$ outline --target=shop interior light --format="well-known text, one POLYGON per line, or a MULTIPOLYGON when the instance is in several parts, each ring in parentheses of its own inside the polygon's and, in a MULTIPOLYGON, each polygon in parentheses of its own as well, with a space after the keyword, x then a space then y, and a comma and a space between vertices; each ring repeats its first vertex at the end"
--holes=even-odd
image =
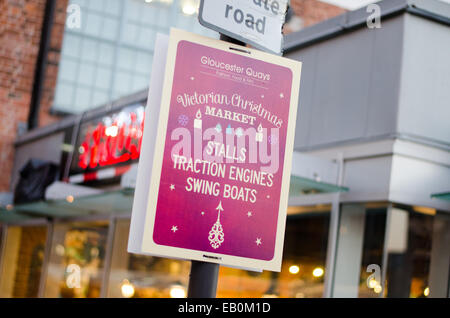
POLYGON ((65 254, 65 247, 63 245, 59 244, 57 244, 55 248, 55 251, 58 256, 64 256, 65 254))
POLYGON ((274 294, 265 294, 261 297, 264 298, 279 298, 278 295, 274 294))
POLYGON ((373 289, 377 286, 379 285, 379 284, 376 279, 372 278, 371 280, 370 278, 369 284, 369 288, 373 289))
POLYGON ((107 127, 105 130, 105 134, 106 136, 115 137, 118 135, 118 130, 119 130, 117 126, 115 125, 114 125, 107 127))
POLYGON ((324 271, 323 268, 319 267, 318 267, 314 269, 312 273, 314 277, 320 277, 324 275, 324 271))
POLYGON ((293 265, 289 267, 289 272, 294 275, 299 273, 300 269, 299 266, 295 265, 293 265))
POLYGON ((183 286, 179 285, 173 285, 170 289, 170 297, 173 298, 186 298, 186 290, 183 286))
POLYGON ((382 288, 380 284, 377 284, 374 288, 374 292, 378 294, 382 292, 382 288))
POLYGON ((126 298, 130 298, 134 296, 135 292, 135 289, 133 285, 126 279, 122 282, 121 289, 122 296, 126 298))
POLYGON ((430 293, 430 291, 429 287, 427 287, 425 288, 423 293, 425 297, 428 297, 430 293))

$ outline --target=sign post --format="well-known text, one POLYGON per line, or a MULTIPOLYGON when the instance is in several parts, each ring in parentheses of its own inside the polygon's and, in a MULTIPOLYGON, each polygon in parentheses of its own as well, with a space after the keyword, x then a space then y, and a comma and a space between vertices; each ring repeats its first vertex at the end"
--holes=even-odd
POLYGON ((216 296, 218 277, 220 265, 218 264, 210 263, 199 261, 195 261, 191 261, 191 266, 189 279, 188 294, 188 298, 215 298, 216 296))
POLYGON ((224 1, 210 0, 201 0, 199 14, 199 21, 202 25, 239 41, 247 43, 257 48, 277 54, 282 54, 283 37, 282 30, 288 8, 288 0, 249 0, 245 1, 237 0, 228 0, 224 1))
MULTIPOLYGON (((217 285, 220 266, 219 264, 197 261, 191 261, 191 266, 189 279, 188 294, 188 298, 215 298, 217 291, 217 285)), ((220 40, 231 43, 244 46, 246 44, 242 42, 223 34, 220 34, 220 40)))
POLYGON ((154 126, 145 125, 130 233, 129 252, 190 260, 192 264, 189 286, 189 297, 215 297, 219 265, 235 267, 257 271, 265 270, 280 271, 285 227, 291 166, 300 80, 301 63, 257 50, 203 37, 172 28, 168 43, 163 81, 153 81, 162 86, 159 94, 150 88, 158 102, 158 109, 154 100, 149 100, 148 110, 157 116, 154 126))

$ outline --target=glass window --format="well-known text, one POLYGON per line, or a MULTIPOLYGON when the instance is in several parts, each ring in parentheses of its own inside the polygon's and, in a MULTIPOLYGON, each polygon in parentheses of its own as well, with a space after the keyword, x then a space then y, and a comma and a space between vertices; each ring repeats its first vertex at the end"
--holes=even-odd
POLYGON ((6 233, 6 238, 2 255, 2 273, 0 273, 0 297, 5 298, 17 297, 20 298, 29 298, 38 297, 43 262, 44 258, 47 235, 47 226, 8 226, 6 233))
POLYGON ((356 204, 345 204, 341 205, 339 216, 339 224, 336 251, 335 264, 333 276, 334 278, 332 292, 333 297, 353 298, 360 297, 366 298, 373 297, 380 297, 382 290, 382 264, 383 260, 385 229, 387 210, 388 203, 374 203, 356 204))
POLYGON ((59 78, 64 81, 70 82, 71 81, 76 81, 76 76, 78 69, 78 63, 70 59, 64 59, 66 60, 61 61, 60 66, 61 71, 59 73, 59 78))
POLYGON ((387 209, 387 204, 368 204, 366 206, 364 228, 364 232, 360 278, 359 292, 358 296, 362 298, 374 298, 379 297, 382 291, 381 282, 381 268, 383 260, 383 250, 386 225, 387 209), (379 271, 375 276, 374 273, 375 270, 379 271), (379 275, 378 280, 376 275, 379 275))
POLYGON ((430 263, 429 284, 429 290, 424 292, 424 296, 435 298, 446 298, 450 297, 450 217, 450 213, 442 211, 437 211, 434 217, 433 226, 433 233, 430 263))
POLYGON ((100 296, 104 266, 104 262, 108 229, 108 222, 90 222, 88 223, 73 223, 55 224, 53 233, 50 258, 48 268, 45 292, 45 297, 58 298, 94 298, 100 296))
POLYGON ((78 87, 75 94, 75 101, 83 111, 89 108, 91 95, 91 90, 87 87, 78 87))
POLYGON ((79 113, 124 96, 145 89, 149 83, 155 38, 158 32, 168 34, 170 27, 179 27, 192 32, 217 38, 219 33, 205 28, 199 24, 195 10, 186 10, 186 6, 198 8, 200 0, 155 0, 151 1, 137 0, 98 0, 92 1, 70 0, 68 4, 76 4, 80 6, 81 18, 81 28, 65 26, 64 37, 53 109, 63 113, 79 113), (99 65, 103 66, 101 82, 94 71, 99 69, 99 65), (75 93, 74 97, 69 100, 66 94, 68 90, 75 93), (99 94, 93 93, 99 88, 99 81, 103 92, 99 94))
POLYGON ((437 213, 435 209, 415 206, 411 207, 394 205, 390 208, 387 203, 369 203, 365 204, 345 204, 341 206, 332 296, 337 297, 377 297, 400 298, 434 297, 432 291, 434 291, 436 297, 447 297, 450 273, 450 251, 447 247, 450 243, 450 216, 437 213))
POLYGON ((266 297, 304 298, 309 297, 322 297, 324 289, 324 281, 331 205, 320 205, 313 207, 289 207, 286 228, 282 268, 280 273, 264 271, 260 273, 221 267, 219 277, 217 296, 222 298, 231 297, 257 298, 266 297))
POLYGON ((1 222, 0 224, 0 258, 1 256, 2 250, 3 234, 3 230, 4 226, 1 222))
POLYGON ((430 291, 428 277, 429 278, 433 230, 433 222, 436 211, 433 209, 414 207, 410 208, 398 207, 392 207, 389 223, 389 234, 387 240, 387 250, 388 256, 386 280, 386 287, 384 293, 385 297, 402 298, 410 297, 415 298, 428 296, 430 291))
POLYGON ((167 298, 171 297, 176 298, 181 298, 186 297, 190 267, 190 262, 147 256, 131 254, 127 252, 127 248, 130 222, 129 220, 121 220, 116 223, 114 239, 114 245, 111 260, 111 265, 107 296, 117 298, 129 298, 133 297, 138 298, 167 298))
POLYGON ((60 82, 59 85, 59 89, 55 98, 59 101, 60 105, 64 105, 64 107, 69 107, 72 105, 73 101, 74 91, 74 87, 72 84, 60 82))
POLYGON ((82 47, 80 59, 81 57, 82 61, 78 64, 82 64, 85 62, 94 62, 96 61, 97 51, 97 46, 98 42, 97 41, 86 38, 84 38, 82 42, 82 47))

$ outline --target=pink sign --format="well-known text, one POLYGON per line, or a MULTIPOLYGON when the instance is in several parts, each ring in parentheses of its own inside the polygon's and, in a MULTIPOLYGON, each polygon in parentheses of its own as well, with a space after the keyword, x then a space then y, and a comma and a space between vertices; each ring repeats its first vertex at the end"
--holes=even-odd
POLYGON ((153 166, 149 203, 150 216, 145 219, 151 231, 145 240, 151 240, 150 252, 157 246, 156 254, 208 261, 250 268, 280 270, 287 203, 300 71, 300 63, 253 50, 237 51, 227 43, 188 34, 174 29, 171 36, 155 154, 159 158, 153 166))

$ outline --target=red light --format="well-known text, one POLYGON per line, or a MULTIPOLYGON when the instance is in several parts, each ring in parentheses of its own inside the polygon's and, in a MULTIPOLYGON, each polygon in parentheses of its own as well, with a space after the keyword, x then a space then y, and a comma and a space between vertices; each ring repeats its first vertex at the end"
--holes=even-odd
POLYGON ((130 115, 130 124, 120 124, 115 120, 112 125, 106 127, 103 123, 99 123, 94 129, 88 129, 80 146, 84 150, 79 152, 78 167, 83 169, 107 166, 138 159, 140 155, 144 124, 144 118, 141 122, 137 122, 137 115, 131 111, 130 115))

